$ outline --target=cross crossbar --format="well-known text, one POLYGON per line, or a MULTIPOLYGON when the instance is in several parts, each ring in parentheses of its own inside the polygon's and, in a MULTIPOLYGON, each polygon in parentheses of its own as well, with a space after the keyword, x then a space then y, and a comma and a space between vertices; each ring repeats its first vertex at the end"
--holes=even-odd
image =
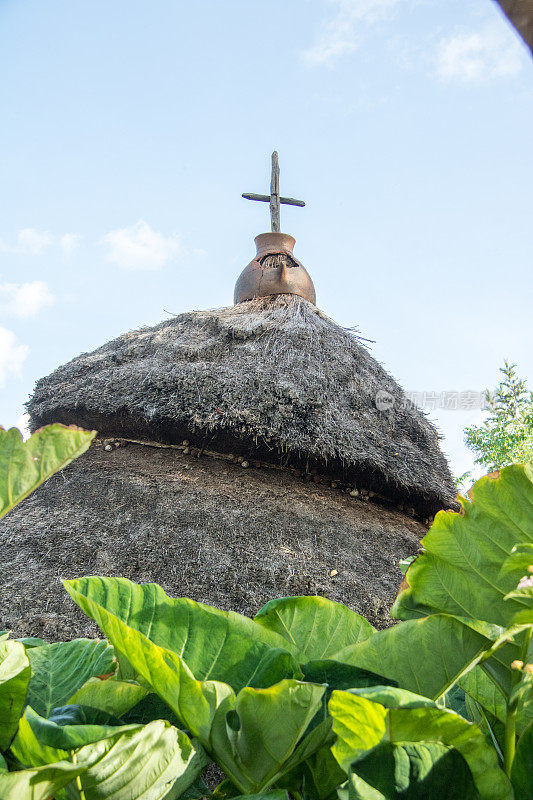
POLYGON ((242 197, 246 199, 263 202, 267 202, 270 204, 271 228, 272 232, 280 232, 280 204, 290 205, 300 207, 304 207, 306 202, 288 197, 281 197, 279 193, 279 167, 278 154, 275 150, 272 154, 272 167, 270 195, 263 195, 251 193, 243 193, 242 197))

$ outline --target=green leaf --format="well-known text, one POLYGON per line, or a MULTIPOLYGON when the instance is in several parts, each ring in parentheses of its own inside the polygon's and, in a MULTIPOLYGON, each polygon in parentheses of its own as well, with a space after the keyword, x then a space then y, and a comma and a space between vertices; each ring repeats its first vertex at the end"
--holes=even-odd
MULTIPOLYGON (((247 618, 233 612, 225 612, 185 598, 169 598, 160 586, 153 584, 138 585, 122 578, 87 577, 64 582, 64 586, 75 602, 105 631, 111 617, 120 620, 131 629, 138 631, 157 645, 178 654, 195 677, 200 680, 210 679, 227 683, 236 691, 245 686, 267 686, 299 673, 298 665, 287 652, 287 643, 282 637, 247 618)), ((117 649, 131 661, 129 651, 123 651, 117 644, 117 649)))
MULTIPOLYGON (((230 686, 219 681, 197 681, 191 671, 178 654, 157 645, 139 631, 131 627, 103 607, 80 594, 71 586, 71 582, 65 582, 66 588, 83 610, 91 614, 117 651, 128 653, 128 658, 136 671, 170 708, 193 735, 199 738, 203 745, 209 748, 209 738, 214 715, 218 708, 227 701, 231 704, 234 693, 230 686)), ((87 589, 91 585, 86 582, 84 585, 87 589)))
POLYGON ((297 746, 320 706, 325 687, 291 680, 284 680, 274 686, 258 690, 250 688, 243 688, 225 714, 217 713, 214 718, 210 741, 212 753, 230 780, 244 793, 253 793, 262 791, 272 785, 284 772, 295 767, 321 747, 330 735, 330 723, 317 727, 297 746))
POLYGON ((485 621, 508 629, 514 616, 524 607, 518 600, 504 601, 504 597, 515 588, 520 577, 514 572, 502 572, 502 563, 511 553, 515 545, 533 542, 532 512, 533 508, 533 465, 515 465, 502 469, 497 478, 487 476, 475 483, 472 489, 472 502, 463 503, 463 515, 449 511, 438 513, 430 530, 422 541, 424 550, 408 570, 409 587, 399 594, 391 614, 402 619, 416 618, 426 614, 444 613, 485 621))
POLYGON ((289 643, 300 662, 315 660, 344 660, 341 655, 346 648, 372 636, 375 630, 367 620, 344 605, 321 597, 309 596, 277 598, 264 605, 255 617, 255 621, 265 628, 277 633, 289 643))
MULTIPOLYGON (((81 726, 64 726, 63 731, 53 731, 49 720, 40 719, 37 726, 29 708, 23 719, 12 749, 13 754, 23 764, 31 763, 44 764, 66 758, 75 750, 76 763, 85 765, 86 773, 81 781, 86 800, 133 800, 148 797, 152 800, 163 798, 172 790, 177 798, 196 779, 206 764, 205 755, 201 748, 195 748, 185 734, 165 721, 156 720, 145 726, 137 725, 101 728, 99 732, 103 737, 78 749, 71 751, 51 747, 39 741, 34 731, 44 738, 63 736, 62 743, 76 745, 84 736, 81 726)), ((82 800, 77 787, 71 786, 67 793, 69 800, 82 800)), ((87 725, 89 739, 97 726, 87 725)))
POLYGON ((347 790, 340 793, 341 798, 347 794, 351 800, 403 800, 407 797, 411 800, 479 800, 479 795, 475 787, 471 773, 465 761, 457 751, 436 742, 426 742, 410 744, 383 742, 362 756, 352 765, 347 790))
POLYGON ((107 674, 116 668, 113 648, 105 641, 80 638, 69 642, 49 644, 29 650, 28 655, 31 664, 32 674, 28 690, 28 702, 39 715, 46 717, 52 709, 66 704, 72 696, 90 677, 107 674))
POLYGON ((273 791, 258 793, 259 794, 238 795, 234 795, 234 800, 289 800, 289 796, 287 792, 283 790, 273 790, 273 791))
POLYGON ((17 733, 11 745, 10 751, 21 764, 27 767, 52 764, 69 758, 69 754, 66 750, 50 747, 39 741, 30 722, 30 718, 36 713, 28 706, 20 719, 17 733))
POLYGON ((156 694, 150 691, 141 701, 125 714, 122 719, 124 723, 138 723, 145 724, 155 719, 165 719, 177 727, 182 727, 183 723, 166 703, 156 694))
MULTIPOLYGON (((346 692, 335 691, 329 703, 329 709, 333 719, 333 729, 338 738, 332 749, 333 754, 345 771, 349 772, 350 765, 364 754, 382 743, 402 744, 428 742, 438 742, 448 747, 454 747, 465 760, 469 767, 479 794, 486 800, 512 800, 512 791, 509 781, 499 766, 496 754, 478 727, 453 712, 437 707, 425 707, 387 708, 362 696, 346 692)), ((367 689, 362 691, 368 693, 375 690, 367 689)), ((388 688, 387 692, 398 691, 388 688)), ((420 702, 426 702, 424 698, 420 698, 420 702)))
POLYGON ((446 615, 435 615, 417 620, 411 620, 377 632, 367 640, 351 648, 349 653, 350 663, 362 669, 382 674, 390 681, 394 681, 404 688, 433 699, 439 698, 452 686, 455 681, 482 659, 494 644, 492 640, 473 630, 461 621, 446 615))
POLYGON ((122 681, 113 679, 103 680, 92 677, 87 681, 68 699, 67 704, 77 704, 91 707, 109 713, 119 718, 136 706, 148 694, 148 689, 133 681, 122 681))
MULTIPOLYGON (((497 718, 500 722, 505 723, 507 715, 507 704, 505 695, 485 672, 481 666, 477 666, 459 680, 459 684, 467 694, 483 707, 489 714, 497 718)), ((516 730, 520 735, 533 720, 533 703, 528 701, 527 695, 519 698, 516 714, 516 730)))
POLYGON ((336 790, 346 779, 345 773, 333 756, 329 747, 324 746, 287 774, 283 775, 277 783, 287 787, 291 794, 297 792, 308 800, 336 800, 337 795, 336 790))
POLYGON ((0 518, 26 497, 50 476, 67 465, 74 459, 87 450, 96 433, 95 431, 88 432, 73 426, 69 427, 59 424, 53 424, 40 429, 24 443, 20 431, 14 427, 8 430, 0 429, 0 518))
POLYGON ((344 690, 361 686, 396 685, 396 682, 370 671, 348 664, 332 660, 323 660, 321 661, 311 661, 301 666, 303 676, 305 681, 327 684, 330 690, 337 689, 344 690))
POLYGON ((511 775, 511 779, 515 793, 515 800, 530 800, 533 796, 533 722, 531 722, 519 740, 512 767, 511 775))
POLYGON ((61 761, 53 764, 21 771, 8 773, 0 770, 0 799, 5 800, 47 800, 87 770, 87 766, 61 761))
POLYGON ((119 721, 102 712, 82 706, 67 706, 53 710, 49 718, 45 719, 37 714, 31 707, 27 708, 24 716, 38 742, 45 747, 57 750, 71 751, 111 736, 116 736, 119 730, 137 729, 139 725, 121 726, 119 721))
POLYGON ((15 640, 20 642, 24 645, 26 649, 34 648, 35 647, 39 647, 47 644, 46 640, 36 637, 25 637, 15 640))
POLYGON ((401 560, 400 560, 398 564, 402 575, 405 575, 408 569, 412 562, 416 559, 416 555, 412 556, 409 556, 401 560))
POLYGON ((30 664, 23 645, 19 642, 7 640, 0 640, 0 750, 7 749, 17 729, 20 715, 24 706, 30 675, 30 664))
POLYGON ((143 727, 139 726, 117 736, 108 738, 82 748, 75 753, 78 763, 88 765, 88 769, 81 777, 82 796, 72 784, 66 792, 69 800, 147 800, 162 800, 169 795, 179 797, 197 778, 207 763, 203 752, 194 748, 186 734, 163 721, 155 721, 143 727))
POLYGON ((362 697, 375 703, 379 703, 386 708, 438 708, 437 704, 427 698, 401 688, 388 686, 373 686, 371 687, 362 687, 350 689, 350 693, 362 697))
POLYGON ((513 575, 527 573, 529 569, 533 564, 533 543, 523 543, 514 546, 509 555, 504 562, 501 570, 502 574, 513 573, 513 575))

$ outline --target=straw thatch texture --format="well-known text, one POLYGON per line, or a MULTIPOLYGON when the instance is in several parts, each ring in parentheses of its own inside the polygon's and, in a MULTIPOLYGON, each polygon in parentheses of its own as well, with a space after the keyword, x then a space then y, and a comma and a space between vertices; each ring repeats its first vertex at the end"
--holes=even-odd
POLYGON ((0 584, 0 629, 9 628, 17 635, 41 635, 52 640, 92 634, 96 631, 64 592, 59 579, 87 574, 122 575, 140 582, 157 581, 173 596, 185 596, 252 615, 271 597, 298 594, 318 594, 346 603, 381 627, 387 624, 389 611, 401 579, 398 560, 417 551, 420 538, 427 532, 423 525, 393 508, 388 509, 281 469, 248 468, 212 458, 186 455, 175 449, 130 445, 109 451, 94 444, 86 454, 42 486, 0 522, 0 550, 2 554, 2 580, 0 584))
POLYGON ((437 432, 422 413, 407 402, 401 389, 368 352, 356 336, 332 322, 313 305, 295 296, 276 296, 248 302, 220 310, 186 313, 154 326, 123 335, 90 354, 81 355, 38 382, 28 408, 34 428, 50 422, 75 423, 110 435, 165 442, 188 440, 201 447, 319 471, 381 493, 396 502, 401 501, 413 506, 422 517, 453 504, 454 488, 445 459, 439 449, 437 432), (387 411, 375 407, 378 396, 393 403, 387 411))

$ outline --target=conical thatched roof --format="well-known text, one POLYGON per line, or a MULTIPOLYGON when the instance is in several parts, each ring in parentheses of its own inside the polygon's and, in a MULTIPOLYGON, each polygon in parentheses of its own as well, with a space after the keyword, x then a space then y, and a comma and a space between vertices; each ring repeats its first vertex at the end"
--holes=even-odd
POLYGON ((173 443, 189 440, 193 446, 316 471, 379 493, 389 499, 411 505, 423 516, 453 504, 454 486, 445 460, 439 448, 437 432, 423 414, 407 401, 401 389, 368 352, 356 336, 335 324, 312 304, 296 296, 278 295, 217 310, 186 313, 159 324, 123 335, 91 353, 81 355, 39 382, 28 406, 33 429, 50 422, 74 423, 99 430, 99 435, 173 443))

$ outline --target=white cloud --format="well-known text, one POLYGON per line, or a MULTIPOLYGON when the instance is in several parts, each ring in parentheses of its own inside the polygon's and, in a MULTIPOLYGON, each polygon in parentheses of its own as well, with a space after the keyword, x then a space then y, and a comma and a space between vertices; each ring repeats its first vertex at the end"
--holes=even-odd
POLYGON ((30 431, 29 426, 30 418, 27 413, 22 413, 18 418, 15 425, 21 432, 24 440, 30 437, 30 431))
POLYGON ((52 304, 54 298, 47 285, 42 281, 34 281, 21 284, 7 283, 0 283, 0 311, 6 315, 23 319, 33 316, 43 308, 52 304))
POLYGON ((107 259, 121 267, 128 270, 153 270, 160 269, 168 262, 176 259, 184 252, 180 239, 177 235, 166 236, 153 230, 145 221, 140 220, 130 228, 117 229, 109 232, 102 240, 108 247, 107 259))
POLYGON ((6 328, 0 327, 0 386, 4 386, 9 376, 20 376, 22 364, 28 355, 30 351, 28 346, 19 343, 14 333, 6 328))
POLYGON ((24 254, 39 255, 52 243, 53 238, 49 232, 45 231, 41 231, 31 228, 25 228, 18 232, 17 245, 14 251, 24 254))
POLYGON ((69 257, 78 246, 82 237, 78 234, 74 233, 67 233, 57 237, 46 231, 40 231, 34 228, 25 228, 18 231, 16 243, 10 246, 0 239, 0 252, 6 252, 25 255, 41 255, 46 249, 52 245, 59 246, 63 252, 65 256, 69 257))
POLYGON ((361 32, 365 26, 387 19, 393 15, 395 7, 404 0, 329 0, 329 4, 336 9, 335 16, 324 24, 323 29, 316 43, 310 48, 301 53, 302 60, 309 66, 316 66, 328 63, 355 50, 359 43, 361 32))
POLYGON ((75 233, 68 233, 63 235, 59 239, 59 245, 63 251, 64 254, 67 258, 71 256, 75 249, 79 247, 81 236, 75 233))
POLYGON ((486 24, 477 31, 463 32, 441 39, 438 45, 436 60, 436 74, 443 81, 450 82, 455 80, 465 83, 478 83, 497 78, 516 76, 522 68, 523 60, 522 46, 512 31, 498 20, 486 24))

